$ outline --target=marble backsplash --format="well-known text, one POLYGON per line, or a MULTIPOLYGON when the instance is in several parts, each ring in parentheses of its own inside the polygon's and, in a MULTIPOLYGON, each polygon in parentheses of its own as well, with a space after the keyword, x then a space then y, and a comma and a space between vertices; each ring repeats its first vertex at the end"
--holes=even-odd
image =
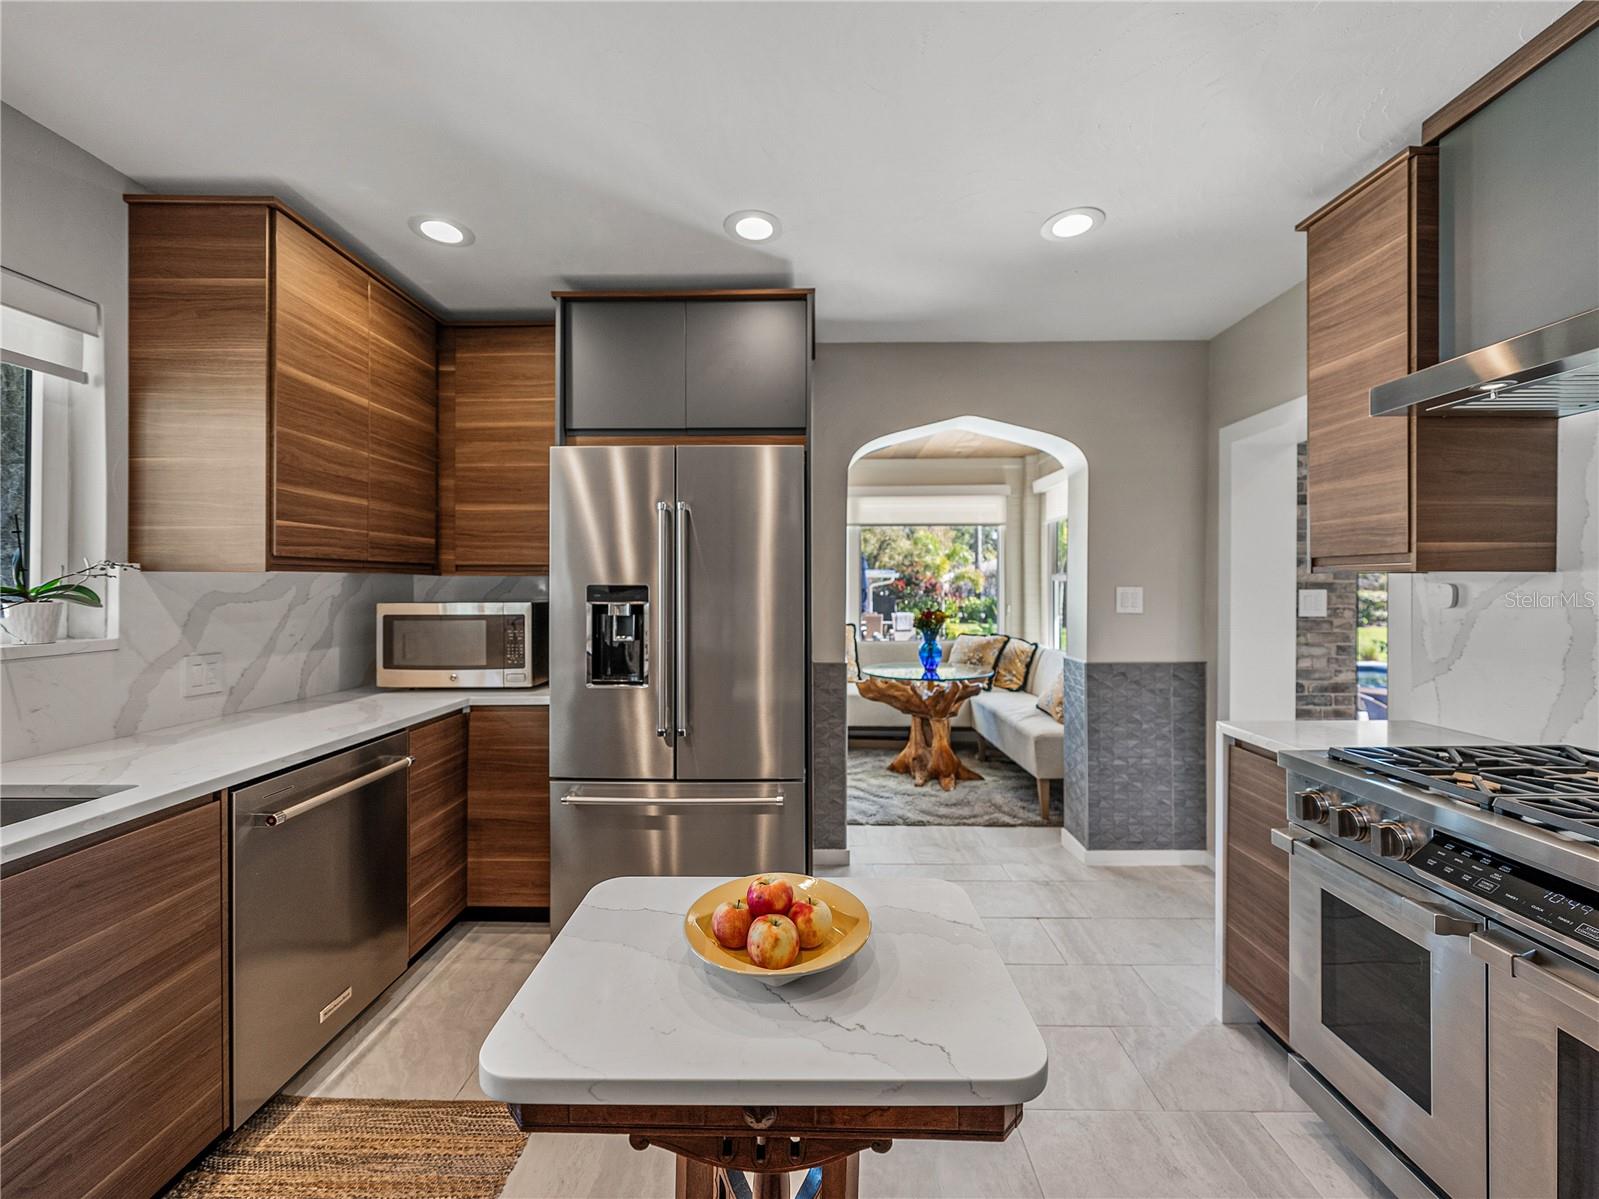
POLYGON ((1567 742, 1599 747, 1599 412, 1563 419, 1560 427, 1558 572, 1547 574, 1440 574, 1390 577, 1390 708, 1393 718, 1421 721, 1509 740, 1567 742))
POLYGON ((120 587, 120 646, 111 651, 9 660, 0 665, 0 759, 8 760, 363 685, 374 679, 375 604, 412 598, 412 577, 324 573, 204 574, 162 573, 125 575, 120 587), (185 699, 180 692, 179 662, 187 654, 220 653, 223 689, 219 694, 185 699))

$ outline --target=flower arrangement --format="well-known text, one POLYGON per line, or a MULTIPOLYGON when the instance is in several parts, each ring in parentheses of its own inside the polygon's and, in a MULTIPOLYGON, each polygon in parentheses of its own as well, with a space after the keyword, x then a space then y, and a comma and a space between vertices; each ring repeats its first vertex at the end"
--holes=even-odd
POLYGON ((925 636, 930 633, 936 634, 942 630, 947 620, 947 614, 942 608, 929 606, 917 612, 913 623, 916 630, 925 636))

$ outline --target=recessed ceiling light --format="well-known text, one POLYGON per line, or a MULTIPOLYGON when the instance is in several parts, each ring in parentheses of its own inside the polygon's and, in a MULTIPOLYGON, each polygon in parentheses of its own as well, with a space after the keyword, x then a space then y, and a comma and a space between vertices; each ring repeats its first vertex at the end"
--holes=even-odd
POLYGON ((754 242, 763 242, 775 239, 782 230, 777 217, 770 213, 758 210, 741 210, 731 213, 724 221, 724 229, 731 236, 739 240, 754 242))
POLYGON ((418 235, 436 243, 452 246, 462 246, 472 244, 475 238, 471 231, 458 223, 440 217, 428 216, 416 216, 410 219, 409 225, 418 235))
POLYGON ((1091 207, 1076 207, 1054 214, 1043 225, 1041 233, 1046 240, 1065 240, 1085 234, 1105 221, 1105 214, 1102 210, 1091 207))

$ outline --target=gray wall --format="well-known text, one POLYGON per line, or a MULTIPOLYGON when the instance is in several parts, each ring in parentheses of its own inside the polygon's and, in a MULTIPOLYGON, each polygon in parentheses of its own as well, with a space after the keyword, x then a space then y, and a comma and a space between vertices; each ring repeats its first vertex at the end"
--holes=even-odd
POLYGON ((1440 191, 1441 356, 1446 359, 1599 306, 1599 33, 1596 29, 1439 140, 1440 191))
MULTIPOLYGON (((372 680, 375 602, 412 597, 410 577, 333 574, 130 575, 121 586, 120 646, 112 651, 0 661, 0 758, 10 759, 355 686, 372 680), (177 665, 185 653, 222 653, 224 692, 190 700, 180 696, 177 665)), ((143 190, 105 164, 8 106, 0 107, 0 253, 6 266, 100 303, 105 341, 105 415, 109 486, 106 491, 106 549, 111 558, 126 557, 127 394, 126 211, 123 192, 143 190)))
POLYGON ((812 423, 813 650, 818 661, 842 661, 845 507, 850 456, 867 441, 884 434, 964 415, 980 416, 1058 435, 1078 445, 1088 461, 1088 603, 1086 644, 1074 654, 1090 661, 1196 661, 1205 657, 1205 627, 1199 598, 1204 576, 1204 504, 1205 344, 1199 343, 1114 343, 825 344, 817 348, 812 423), (1145 615, 1115 615, 1114 588, 1119 584, 1145 587, 1145 615))

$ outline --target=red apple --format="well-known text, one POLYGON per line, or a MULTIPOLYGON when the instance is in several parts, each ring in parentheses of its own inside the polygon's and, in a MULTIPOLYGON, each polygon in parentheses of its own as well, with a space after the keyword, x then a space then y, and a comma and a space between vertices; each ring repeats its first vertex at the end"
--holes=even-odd
POLYGON ((743 899, 720 903, 713 913, 711 920, 711 930, 718 943, 725 948, 735 950, 744 948, 753 916, 743 899))
POLYGON ((782 915, 787 913, 793 901, 793 893, 789 882, 767 876, 762 876, 755 879, 748 888, 746 897, 752 916, 758 919, 770 913, 782 915))
POLYGON ((821 899, 810 900, 800 899, 791 904, 788 915, 796 927, 801 949, 814 949, 822 945, 832 930, 833 918, 829 905, 821 899))
POLYGON ((793 965, 799 957, 800 948, 797 929, 792 921, 783 915, 768 914, 753 920, 748 937, 746 948, 752 963, 763 968, 778 970, 793 965))

